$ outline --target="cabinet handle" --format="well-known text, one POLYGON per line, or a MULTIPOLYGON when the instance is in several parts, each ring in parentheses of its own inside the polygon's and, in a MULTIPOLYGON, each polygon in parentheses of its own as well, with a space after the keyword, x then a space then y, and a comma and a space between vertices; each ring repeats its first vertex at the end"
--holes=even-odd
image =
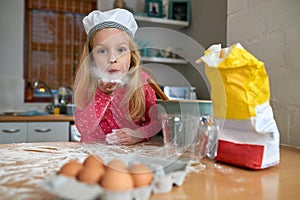
POLYGON ((20 131, 20 129, 3 129, 2 132, 7 133, 16 133, 20 131))
POLYGON ((48 132, 52 131, 51 130, 51 128, 46 128, 42 129, 35 129, 35 132, 43 133, 48 132))

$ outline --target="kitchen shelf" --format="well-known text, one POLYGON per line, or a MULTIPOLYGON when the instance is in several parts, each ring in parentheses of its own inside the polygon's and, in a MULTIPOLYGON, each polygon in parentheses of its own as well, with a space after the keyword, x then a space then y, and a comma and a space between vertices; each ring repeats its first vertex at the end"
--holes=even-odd
POLYGON ((155 57, 142 57, 141 60, 145 62, 153 62, 157 63, 172 64, 188 64, 188 62, 186 60, 182 59, 167 58, 155 57))
POLYGON ((178 29, 190 26, 189 25, 189 22, 187 21, 171 20, 173 19, 157 18, 144 16, 136 15, 134 16, 137 21, 137 22, 141 23, 138 25, 143 26, 162 26, 166 28, 177 29, 178 29))

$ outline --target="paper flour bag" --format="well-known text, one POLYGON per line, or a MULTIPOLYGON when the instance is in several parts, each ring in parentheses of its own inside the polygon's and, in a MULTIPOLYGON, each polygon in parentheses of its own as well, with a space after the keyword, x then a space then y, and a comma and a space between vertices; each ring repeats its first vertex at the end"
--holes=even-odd
POLYGON ((205 63, 205 71, 211 86, 211 95, 214 117, 219 121, 220 129, 216 160, 227 163, 253 169, 262 169, 279 164, 279 132, 273 116, 273 112, 269 103, 270 97, 269 80, 263 62, 259 61, 239 44, 230 47, 222 49, 220 44, 211 46, 199 60, 205 63))

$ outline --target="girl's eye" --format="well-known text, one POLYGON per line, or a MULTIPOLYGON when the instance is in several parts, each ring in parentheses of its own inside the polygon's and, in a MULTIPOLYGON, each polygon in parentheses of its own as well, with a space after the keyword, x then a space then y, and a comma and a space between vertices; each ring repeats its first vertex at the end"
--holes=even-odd
POLYGON ((120 47, 119 49, 118 47, 118 52, 121 53, 125 53, 127 50, 127 48, 125 47, 120 47))
POLYGON ((97 50, 97 53, 102 54, 103 54, 107 53, 107 49, 103 48, 101 48, 97 50))

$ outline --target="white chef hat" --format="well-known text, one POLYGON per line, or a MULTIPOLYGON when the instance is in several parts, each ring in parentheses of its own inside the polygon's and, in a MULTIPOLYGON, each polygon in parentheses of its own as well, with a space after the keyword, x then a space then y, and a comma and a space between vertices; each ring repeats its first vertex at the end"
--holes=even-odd
POLYGON ((116 28, 122 30, 126 32, 132 37, 134 37, 135 33, 137 30, 138 26, 136 22, 132 13, 124 9, 117 8, 115 9, 103 12, 98 10, 93 11, 87 16, 83 18, 83 24, 86 32, 88 36, 88 38, 96 31, 105 28, 116 28))

